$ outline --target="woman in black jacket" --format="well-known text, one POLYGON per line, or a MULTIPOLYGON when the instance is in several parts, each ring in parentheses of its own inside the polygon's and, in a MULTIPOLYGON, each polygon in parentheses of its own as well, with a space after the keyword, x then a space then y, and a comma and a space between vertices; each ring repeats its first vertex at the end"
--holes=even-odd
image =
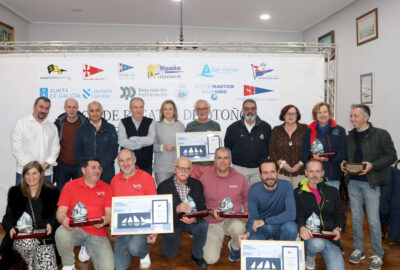
MULTIPOLYGON (((6 213, 3 218, 2 224, 6 233, 1 246, 1 253, 4 259, 12 253, 14 237, 17 232, 16 225, 21 216, 26 213, 31 216, 33 223, 33 227, 46 227, 46 238, 54 238, 54 233, 58 225, 56 218, 57 203, 59 195, 57 191, 44 177, 44 171, 40 163, 36 161, 32 161, 25 165, 22 172, 22 180, 19 184, 10 188, 8 194, 6 213)), ((5 261, 2 269, 8 268, 12 262, 5 261)), ((33 258, 30 260, 24 256, 24 260, 28 265, 32 264, 33 258)), ((34 256, 34 251, 31 255, 34 256)))

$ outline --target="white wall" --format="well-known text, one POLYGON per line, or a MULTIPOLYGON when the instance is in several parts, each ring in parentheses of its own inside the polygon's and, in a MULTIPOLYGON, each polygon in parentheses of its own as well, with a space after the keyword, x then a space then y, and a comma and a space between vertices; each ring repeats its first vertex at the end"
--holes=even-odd
POLYGON ((316 42, 318 37, 332 30, 335 30, 335 41, 339 47, 338 55, 337 108, 337 122, 342 125, 348 130, 352 127, 349 119, 350 105, 354 103, 360 103, 360 74, 374 72, 374 89, 371 122, 376 126, 387 129, 391 135, 398 153, 400 153, 400 143, 399 106, 400 94, 397 81, 399 74, 400 51, 398 45, 400 41, 399 33, 400 19, 398 15, 400 11, 400 0, 358 0, 357 1, 303 33, 304 42, 316 42), (356 32, 355 19, 374 8, 378 8, 378 38, 357 47, 356 40, 356 32))
POLYGON ((12 12, 0 4, 0 21, 1 21, 13 27, 14 27, 14 37, 15 41, 27 41, 29 38, 29 24, 27 21, 16 15, 12 12))
MULTIPOLYGON (((34 41, 119 41, 135 42, 146 41, 178 41, 180 31, 178 26, 154 26, 132 25, 117 25, 85 24, 60 24, 34 23, 29 25, 29 40, 34 41)), ((222 29, 212 28, 187 27, 184 26, 183 31, 185 42, 225 41, 256 42, 302 42, 302 32, 296 32, 263 31, 251 30, 222 29)))

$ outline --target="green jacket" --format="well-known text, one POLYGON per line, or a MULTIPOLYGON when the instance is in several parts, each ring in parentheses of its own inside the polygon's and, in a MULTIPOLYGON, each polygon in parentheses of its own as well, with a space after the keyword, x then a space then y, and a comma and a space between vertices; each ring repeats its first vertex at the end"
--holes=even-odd
MULTIPOLYGON (((389 133, 383 129, 373 127, 371 123, 369 123, 368 131, 363 140, 361 147, 362 147, 363 159, 365 161, 371 162, 373 167, 367 174, 367 178, 370 186, 372 188, 386 184, 389 177, 389 166, 397 160, 397 154, 393 142, 389 133)), ((347 162, 354 162, 354 158, 356 147, 356 130, 354 127, 346 137, 347 147, 347 162)), ((346 175, 345 178, 347 185, 350 180, 350 175, 346 175)))

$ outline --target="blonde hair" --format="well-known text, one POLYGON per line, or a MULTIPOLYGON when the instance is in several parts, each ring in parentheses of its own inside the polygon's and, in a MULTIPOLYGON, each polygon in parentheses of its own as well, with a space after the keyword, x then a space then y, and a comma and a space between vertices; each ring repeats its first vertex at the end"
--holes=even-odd
POLYGON ((178 116, 177 107, 173 100, 165 100, 162 104, 160 110, 159 115, 160 113, 160 122, 162 122, 163 121, 165 117, 163 111, 165 105, 167 104, 171 104, 173 106, 174 110, 174 120, 176 121, 178 120, 178 116))
POLYGON ((314 106, 312 110, 312 114, 313 120, 317 120, 317 118, 316 117, 318 112, 322 106, 326 106, 328 109, 330 119, 331 118, 333 118, 333 112, 330 104, 325 102, 320 102, 315 105, 314 106))

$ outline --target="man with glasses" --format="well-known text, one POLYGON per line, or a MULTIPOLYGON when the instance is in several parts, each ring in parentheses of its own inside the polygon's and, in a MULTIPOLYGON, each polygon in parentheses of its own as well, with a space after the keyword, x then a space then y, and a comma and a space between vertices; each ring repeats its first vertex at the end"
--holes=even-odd
POLYGON ((203 249, 206 241, 208 224, 203 218, 195 218, 181 217, 181 214, 190 213, 195 209, 198 211, 206 210, 204 192, 202 183, 198 180, 190 177, 192 169, 191 162, 187 157, 181 157, 176 160, 174 171, 174 176, 160 183, 157 189, 157 194, 172 194, 173 198, 173 208, 174 232, 170 234, 163 234, 162 239, 162 250, 164 255, 169 259, 174 258, 178 253, 180 239, 183 231, 190 232, 193 236, 193 243, 191 260, 200 268, 207 268, 207 264, 203 258, 203 249))
MULTIPOLYGON (((186 127, 185 132, 195 132, 216 131, 221 131, 220 125, 216 122, 210 119, 209 114, 210 116, 210 104, 206 100, 200 99, 195 102, 195 110, 198 117, 197 119, 193 121, 188 123, 186 127)), ((200 179, 201 175, 206 171, 213 168, 213 161, 203 161, 201 162, 196 162, 196 164, 193 164, 191 177, 198 179, 200 179)))
POLYGON ((224 143, 232 152, 232 159, 233 167, 237 171, 245 175, 250 186, 261 180, 259 179, 258 167, 261 160, 269 157, 269 141, 271 130, 271 126, 266 122, 260 119, 257 114, 257 105, 254 99, 247 99, 243 102, 242 111, 242 115, 241 119, 231 124, 228 128, 225 135, 224 143))

